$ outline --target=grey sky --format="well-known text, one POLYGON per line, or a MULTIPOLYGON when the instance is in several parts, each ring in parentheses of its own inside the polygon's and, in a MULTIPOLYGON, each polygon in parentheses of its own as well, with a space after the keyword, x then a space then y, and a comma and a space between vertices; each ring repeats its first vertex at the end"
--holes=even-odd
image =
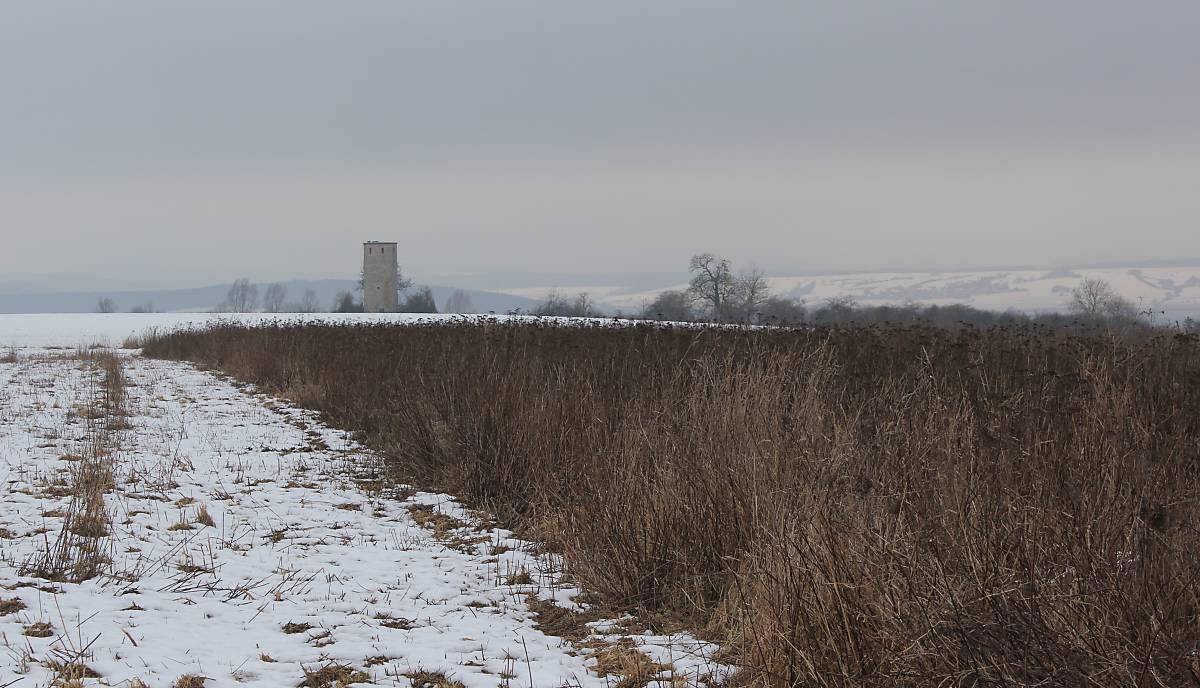
POLYGON ((979 266, 1200 257, 1200 87, 1200 3, 1185 1, 870 2, 477 2, 149 0, 104 3, 0 0, 0 271, 116 272, 166 286, 228 279, 345 276, 355 273, 361 239, 400 240, 404 266, 417 274, 486 271, 548 272, 682 269, 690 253, 710 249, 773 270, 979 266))

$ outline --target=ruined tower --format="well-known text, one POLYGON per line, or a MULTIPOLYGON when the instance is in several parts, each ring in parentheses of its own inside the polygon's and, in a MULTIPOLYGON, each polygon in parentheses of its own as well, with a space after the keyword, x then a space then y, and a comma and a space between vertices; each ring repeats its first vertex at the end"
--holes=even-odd
POLYGON ((363 301, 364 311, 369 313, 394 312, 398 309, 398 277, 397 244, 393 242, 372 242, 364 242, 363 281, 363 301))

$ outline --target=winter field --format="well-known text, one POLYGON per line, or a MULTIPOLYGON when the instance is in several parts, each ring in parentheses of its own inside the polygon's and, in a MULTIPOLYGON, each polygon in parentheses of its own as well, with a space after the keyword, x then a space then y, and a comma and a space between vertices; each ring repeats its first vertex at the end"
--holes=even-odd
POLYGON ((927 326, 744 328, 636 324, 589 327, 559 320, 325 316, 295 318, 134 315, 0 318, 0 686, 406 686, 458 687, 661 686, 1190 685, 1200 678, 1200 472, 1200 335, 1171 330, 1026 327, 941 329, 927 326))
POLYGON ((351 684, 452 687, 645 685, 695 685, 719 679, 724 670, 709 658, 715 648, 685 635, 651 635, 629 617, 603 619, 589 612, 579 589, 561 579, 561 561, 442 494, 421 492, 387 479, 381 459, 343 432, 324 425, 310 412, 184 363, 145 359, 133 351, 106 348, 146 329, 200 324, 204 317, 154 315, 0 316, 0 528, 0 686, 339 686, 351 684))
POLYGON ((83 313, 79 314, 0 314, 0 347, 61 347, 72 348, 96 345, 118 347, 129 338, 136 338, 147 332, 199 327, 216 322, 233 322, 249 324, 262 324, 274 322, 368 323, 425 321, 443 319, 460 319, 468 316, 397 314, 342 314, 332 313, 283 315, 262 313, 222 314, 196 313, 116 313, 108 314, 83 313))
MULTIPOLYGON (((734 686, 1192 685, 1200 674, 1200 559, 1200 475, 1195 470, 1200 433, 1200 337, 1171 330, 1106 331, 1050 328, 814 327, 796 330, 653 326, 579 328, 542 321, 501 326, 443 323, 398 327, 293 326, 278 328, 221 327, 146 341, 145 356, 210 366, 320 413, 322 419, 398 460, 419 484, 437 485, 563 556, 564 569, 601 609, 634 610, 654 629, 689 629, 720 644, 720 659, 737 669, 734 686)), ((646 678, 612 680, 631 688, 646 678)))

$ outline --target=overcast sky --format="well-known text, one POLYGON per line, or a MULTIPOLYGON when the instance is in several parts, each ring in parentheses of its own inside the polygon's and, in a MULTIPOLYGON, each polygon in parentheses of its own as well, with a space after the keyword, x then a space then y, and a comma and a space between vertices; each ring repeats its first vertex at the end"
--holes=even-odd
POLYGON ((941 268, 1200 257, 1200 3, 1193 0, 822 1, 458 1, 172 0, 0 0, 0 271, 116 274, 160 286, 184 286, 248 275, 256 279, 355 276, 364 239, 399 241, 403 266, 412 273, 682 271, 690 254, 709 250, 777 272, 854 268, 941 268))

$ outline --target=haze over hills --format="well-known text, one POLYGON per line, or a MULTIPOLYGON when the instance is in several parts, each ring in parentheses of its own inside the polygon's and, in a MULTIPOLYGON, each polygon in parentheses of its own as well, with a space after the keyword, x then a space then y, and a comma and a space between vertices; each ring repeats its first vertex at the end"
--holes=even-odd
MULTIPOLYGON (((1153 309, 1169 319, 1200 316, 1200 260, 1156 261, 1139 265, 1112 265, 1059 268, 1017 267, 1013 268, 951 271, 864 271, 816 274, 767 274, 772 293, 802 300, 809 304, 818 304, 830 298, 849 297, 867 305, 916 303, 927 304, 963 304, 982 309, 1000 311, 1011 309, 1027 312, 1063 311, 1067 309, 1072 289, 1085 277, 1102 279, 1110 283, 1117 292, 1141 309, 1153 309)), ((663 291, 687 289, 686 275, 680 274, 651 288, 631 288, 622 284, 605 283, 595 277, 587 284, 578 281, 570 287, 560 283, 499 288, 503 292, 535 299, 541 299, 552 289, 568 293, 585 291, 596 300, 628 312, 635 312, 663 291)))
MULTIPOLYGON (((55 291, 48 289, 53 280, 32 275, 19 280, 0 274, 0 313, 79 313, 94 312, 101 297, 111 299, 120 311, 150 306, 153 310, 167 312, 203 312, 215 310, 227 295, 229 284, 214 285, 192 288, 164 289, 116 290, 91 289, 78 291, 55 291)), ((299 301, 306 290, 314 290, 321 310, 329 310, 338 293, 357 289, 356 280, 290 280, 281 282, 288 290, 287 301, 299 301)), ((519 295, 465 289, 475 310, 484 313, 492 311, 501 313, 516 309, 528 309, 536 301, 519 295)), ((441 309, 455 289, 451 287, 431 286, 436 303, 441 309)))
POLYGON ((79 273, 57 273, 53 274, 10 272, 0 274, 0 295, 103 291, 107 290, 128 291, 154 288, 152 284, 131 280, 79 273))
MULTIPOLYGON (((833 298, 848 297, 866 305, 915 303, 928 304, 964 304, 987 310, 1035 312, 1066 311, 1072 289, 1085 277, 1101 278, 1141 310, 1151 309, 1168 320, 1200 317, 1200 260, 1174 260, 1125 265, 1106 265, 1060 268, 1013 267, 971 270, 883 271, 855 271, 795 274, 767 273, 772 293, 815 305, 833 298)), ((418 284, 435 281, 464 286, 476 311, 503 313, 517 309, 528 311, 553 291, 568 296, 586 291, 602 314, 634 314, 664 290, 687 288, 686 272, 661 272, 576 274, 566 273, 492 273, 419 275, 418 284)), ((0 274, 0 312, 17 313, 93 312, 100 298, 111 298, 122 312, 152 304, 154 310, 170 312, 209 311, 216 309, 226 296, 229 284, 177 289, 103 289, 103 280, 78 276, 0 274)), ((298 301, 306 290, 314 290, 322 310, 329 310, 337 293, 357 288, 355 280, 292 280, 281 282, 288 290, 288 301, 298 301)), ((442 309, 455 287, 432 286, 436 302, 442 309)))

